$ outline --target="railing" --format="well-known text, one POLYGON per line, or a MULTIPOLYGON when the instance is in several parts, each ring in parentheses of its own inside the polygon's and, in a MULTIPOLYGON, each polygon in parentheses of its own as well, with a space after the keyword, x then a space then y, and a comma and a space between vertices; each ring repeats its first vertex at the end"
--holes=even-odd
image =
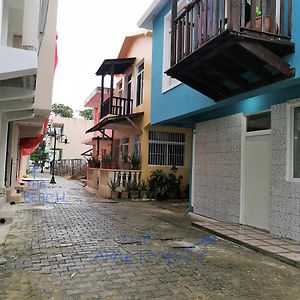
POLYGON ((85 170, 87 165, 86 160, 80 159, 61 159, 63 160, 56 161, 55 164, 55 175, 64 176, 68 175, 72 176, 79 173, 84 171, 85 170))
POLYGON ((227 30, 259 35, 266 39, 289 39, 291 36, 292 0, 252 0, 250 5, 246 0, 195 0, 188 4, 177 14, 177 0, 173 0, 172 9, 172 19, 171 58, 171 67, 199 48, 219 34, 227 30))
POLYGON ((111 178, 113 181, 118 181, 121 187, 125 187, 128 182, 135 182, 140 183, 141 175, 141 171, 139 170, 114 170, 112 175, 111 178))
POLYGON ((110 197, 110 193, 111 193, 108 183, 112 181, 118 182, 120 183, 120 187, 125 188, 126 184, 129 182, 135 181, 140 184, 141 176, 141 171, 139 170, 124 170, 116 169, 118 170, 106 169, 100 169, 99 178, 99 194, 103 197, 110 197))
POLYGON ((121 97, 117 97, 113 97, 108 99, 101 105, 101 108, 100 119, 110 114, 115 115, 127 115, 132 113, 133 104, 133 100, 121 97))

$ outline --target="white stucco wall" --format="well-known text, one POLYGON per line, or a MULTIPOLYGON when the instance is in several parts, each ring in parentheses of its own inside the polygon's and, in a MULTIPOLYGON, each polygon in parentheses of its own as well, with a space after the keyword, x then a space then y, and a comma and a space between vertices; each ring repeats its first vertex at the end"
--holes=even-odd
MULTIPOLYGON (((93 120, 89 120, 70 118, 63 118, 55 116, 50 118, 53 120, 53 124, 63 124, 63 134, 67 135, 68 144, 61 143, 60 141, 57 141, 57 149, 62 149, 62 159, 81 159, 85 158, 80 154, 92 148, 92 146, 82 144, 81 142, 83 139, 87 139, 93 136, 92 133, 86 136, 85 132, 89 129, 94 126, 93 120)), ((53 140, 52 142, 52 148, 53 146, 53 140)))

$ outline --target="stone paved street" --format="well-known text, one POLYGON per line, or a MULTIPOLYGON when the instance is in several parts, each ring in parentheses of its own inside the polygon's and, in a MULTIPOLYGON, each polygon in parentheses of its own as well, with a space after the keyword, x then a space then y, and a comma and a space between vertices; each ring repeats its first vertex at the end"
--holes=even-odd
POLYGON ((55 189, 59 194, 65 191, 66 197, 62 203, 45 205, 34 203, 21 204, 17 213, 5 246, 0 248, 0 255, 8 261, 0 266, 0 299, 181 299, 300 299, 300 270, 276 260, 227 241, 209 235, 191 226, 191 219, 185 214, 186 206, 182 204, 122 201, 114 203, 99 199, 74 182, 58 177, 55 189))

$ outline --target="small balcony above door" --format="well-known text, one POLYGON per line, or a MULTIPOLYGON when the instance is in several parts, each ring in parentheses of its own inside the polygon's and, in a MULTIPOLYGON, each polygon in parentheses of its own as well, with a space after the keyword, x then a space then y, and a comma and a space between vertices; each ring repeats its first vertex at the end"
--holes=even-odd
POLYGON ((291 41, 292 7, 292 0, 193 0, 180 11, 177 11, 177 0, 172 0, 172 21, 171 56, 170 69, 166 71, 167 75, 177 79, 216 101, 222 100, 282 80, 295 76, 295 71, 283 57, 295 51, 295 46, 291 41))
POLYGON ((100 120, 110 115, 121 116, 132 114, 133 110, 133 100, 129 98, 123 97, 123 94, 117 93, 114 86, 115 77, 124 75, 127 69, 135 62, 135 58, 127 58, 123 59, 108 59, 104 60, 102 64, 96 73, 96 75, 101 76, 100 99, 100 120), (105 91, 104 84, 104 79, 106 75, 110 75, 110 88, 105 90, 108 91, 108 95, 105 91))

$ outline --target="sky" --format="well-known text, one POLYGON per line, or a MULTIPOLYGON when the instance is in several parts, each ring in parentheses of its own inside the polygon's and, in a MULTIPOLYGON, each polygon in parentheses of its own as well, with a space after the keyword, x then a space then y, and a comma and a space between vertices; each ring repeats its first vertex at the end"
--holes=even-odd
POLYGON ((151 4, 153 0, 118 0, 114 1, 98 0, 59 0, 57 26, 58 39, 57 43, 58 51, 58 63, 54 80, 53 97, 52 103, 62 103, 71 107, 75 112, 84 109, 83 105, 84 101, 95 88, 100 85, 100 78, 95 75, 95 73, 105 58, 116 58, 126 35, 131 34, 139 30, 136 24, 140 18, 151 4))

